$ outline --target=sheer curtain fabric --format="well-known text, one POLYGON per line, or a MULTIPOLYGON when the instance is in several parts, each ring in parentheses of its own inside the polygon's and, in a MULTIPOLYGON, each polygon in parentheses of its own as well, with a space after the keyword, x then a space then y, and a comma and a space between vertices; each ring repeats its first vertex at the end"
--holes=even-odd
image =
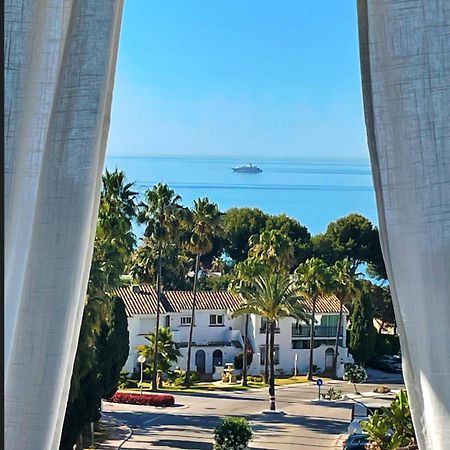
POLYGON ((386 264, 400 337, 404 367, 404 373, 420 450, 445 450, 450 448, 450 160, 450 0, 360 0, 358 4, 361 64, 367 133, 377 200, 382 248, 386 264))
POLYGON ((104 160, 123 0, 6 0, 5 5, 5 433, 5 442, 7 450, 58 450, 81 321, 92 252, 104 160))

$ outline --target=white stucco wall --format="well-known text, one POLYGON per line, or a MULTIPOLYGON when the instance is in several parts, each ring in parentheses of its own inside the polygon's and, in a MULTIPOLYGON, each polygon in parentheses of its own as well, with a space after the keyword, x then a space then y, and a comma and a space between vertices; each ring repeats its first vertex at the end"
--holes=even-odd
MULTIPOLYGON (((196 371, 195 355, 198 350, 205 350, 205 367, 206 373, 213 373, 213 352, 218 349, 222 351, 223 358, 222 363, 233 362, 236 355, 242 351, 245 321, 245 317, 232 318, 230 313, 224 309, 222 310, 200 310, 196 312, 193 340, 196 345, 192 348, 191 369, 196 371), (210 326, 210 314, 221 314, 225 317, 223 326, 210 326), (238 339, 242 347, 222 345, 211 345, 211 343, 229 342, 238 339)), ((290 318, 285 318, 279 321, 280 332, 275 334, 275 344, 279 346, 279 364, 276 365, 276 369, 281 369, 287 374, 293 373, 295 361, 295 354, 297 354, 297 373, 303 373, 307 371, 309 359, 309 349, 292 349, 292 326, 295 321, 290 318)), ((137 315, 128 319, 130 336, 130 355, 124 368, 131 373, 137 365, 136 346, 147 342, 143 337, 155 329, 155 317, 137 315)), ((254 374, 262 373, 264 366, 260 365, 260 346, 265 345, 265 333, 260 333, 261 318, 251 314, 248 329, 250 343, 254 352, 253 360, 249 373, 254 374)), ((181 326, 181 317, 186 316, 190 317, 190 310, 169 314, 170 320, 170 327, 176 343, 187 343, 189 336, 189 325, 181 326)), ((325 353, 327 349, 334 349, 334 337, 329 337, 330 344, 322 345, 314 349, 314 362, 321 370, 325 370, 326 358, 325 353)), ((181 347, 180 351, 182 355, 174 366, 185 369, 187 365, 187 347, 181 347)), ((339 346, 339 356, 338 363, 351 361, 347 348, 339 346)), ((161 315, 161 326, 166 326, 166 315, 161 315)), ((320 324, 323 315, 317 314, 317 324, 320 324)), ((309 342, 309 336, 297 339, 309 342)), ((344 344, 346 334, 344 328, 344 344)))

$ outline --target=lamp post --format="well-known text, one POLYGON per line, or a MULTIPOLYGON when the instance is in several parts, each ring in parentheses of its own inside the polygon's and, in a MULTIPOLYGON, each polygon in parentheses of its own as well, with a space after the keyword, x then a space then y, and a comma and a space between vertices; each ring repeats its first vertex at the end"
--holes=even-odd
POLYGON ((142 387, 143 381, 143 366, 146 360, 145 356, 141 355, 138 357, 138 361, 141 365, 141 369, 140 384, 140 393, 142 396, 142 392, 143 386, 142 387))

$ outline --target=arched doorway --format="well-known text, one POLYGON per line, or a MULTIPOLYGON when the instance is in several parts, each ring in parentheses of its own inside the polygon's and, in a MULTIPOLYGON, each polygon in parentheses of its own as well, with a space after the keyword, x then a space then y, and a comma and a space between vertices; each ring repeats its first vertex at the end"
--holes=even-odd
POLYGON ((223 353, 220 349, 216 349, 213 353, 212 358, 213 371, 216 366, 222 366, 223 364, 223 353))
POLYGON ((195 363, 196 369, 199 374, 201 374, 205 373, 206 355, 205 351, 203 350, 198 350, 195 354, 195 363))
POLYGON ((328 348, 325 352, 325 370, 331 370, 333 366, 334 352, 335 351, 331 348, 328 348))

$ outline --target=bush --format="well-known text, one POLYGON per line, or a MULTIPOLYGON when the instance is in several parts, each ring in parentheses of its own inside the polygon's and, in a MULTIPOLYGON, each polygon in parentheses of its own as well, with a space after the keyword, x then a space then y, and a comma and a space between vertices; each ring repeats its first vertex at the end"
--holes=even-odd
POLYGON ((391 392, 390 388, 386 386, 381 386, 373 389, 374 394, 375 393, 378 393, 383 394, 391 392))
POLYGON ((366 421, 361 422, 362 429, 367 433, 373 449, 381 449, 383 450, 394 449, 411 445, 415 449, 416 438, 406 391, 402 390, 397 395, 395 399, 391 404, 389 408, 382 408, 382 412, 377 411, 366 421))
POLYGON ((263 377, 260 375, 252 376, 250 374, 247 378, 248 381, 256 383, 262 383, 263 381, 263 377))
POLYGON ((357 364, 347 363, 349 364, 345 364, 344 376, 343 379, 354 385, 355 391, 358 394, 355 384, 364 382, 367 378, 367 373, 364 367, 357 364))
MULTIPOLYGON (((174 386, 179 387, 184 385, 185 383, 186 373, 185 371, 181 369, 177 369, 174 373, 175 378, 174 378, 173 382, 174 386)), ((199 373, 196 371, 191 371, 190 374, 190 384, 195 383, 199 381, 200 379, 199 373)))
POLYGON ((322 394, 322 398, 326 400, 338 400, 342 398, 342 390, 338 389, 335 389, 332 387, 328 389, 328 391, 324 394, 322 394))
POLYGON ((216 427, 214 432, 215 438, 214 450, 242 450, 246 448, 252 437, 252 430, 248 421, 244 418, 228 418, 224 420, 216 427))
POLYGON ((173 396, 169 394, 146 394, 128 393, 116 392, 113 396, 105 401, 116 403, 133 404, 139 405, 158 406, 162 407, 173 406, 175 402, 175 400, 173 396))

